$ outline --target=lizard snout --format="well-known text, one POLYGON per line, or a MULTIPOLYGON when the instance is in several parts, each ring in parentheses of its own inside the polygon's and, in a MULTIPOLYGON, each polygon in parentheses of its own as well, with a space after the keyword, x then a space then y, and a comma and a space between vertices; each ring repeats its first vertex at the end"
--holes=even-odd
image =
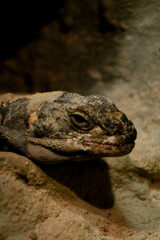
POLYGON ((111 136, 114 135, 124 135, 129 134, 130 138, 132 138, 134 141, 136 138, 136 131, 133 124, 126 116, 126 115, 121 112, 116 112, 118 113, 110 113, 107 117, 103 124, 103 125, 107 132, 107 135, 111 136))

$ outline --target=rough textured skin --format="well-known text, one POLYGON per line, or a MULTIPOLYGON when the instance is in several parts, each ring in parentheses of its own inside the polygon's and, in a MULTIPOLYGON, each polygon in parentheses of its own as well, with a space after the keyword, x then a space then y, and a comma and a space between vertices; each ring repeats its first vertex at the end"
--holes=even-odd
POLYGON ((85 97, 78 94, 60 91, 55 92, 39 93, 29 96, 17 96, 12 94, 1 96, 1 117, 0 134, 1 146, 6 145, 13 150, 26 156, 33 160, 47 164, 65 160, 81 160, 92 159, 97 157, 114 156, 121 156, 130 153, 134 146, 134 142, 136 138, 136 131, 133 125, 122 112, 120 112, 112 101, 102 96, 93 95, 85 97))

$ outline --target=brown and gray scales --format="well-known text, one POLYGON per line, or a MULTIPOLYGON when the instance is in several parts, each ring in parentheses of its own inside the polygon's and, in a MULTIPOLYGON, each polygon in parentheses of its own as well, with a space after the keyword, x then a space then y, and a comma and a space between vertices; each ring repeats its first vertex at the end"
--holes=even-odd
POLYGON ((134 142, 136 138, 136 131, 132 122, 128 120, 125 114, 118 110, 114 103, 109 99, 98 95, 84 96, 75 93, 71 93, 60 91, 55 92, 39 93, 33 95, 19 96, 12 94, 8 94, 0 96, 0 145, 2 150, 6 146, 12 151, 14 151, 26 156, 32 160, 47 164, 52 164, 59 161, 70 160, 84 160, 102 157, 113 156, 120 156, 125 155, 131 152, 135 144, 134 142))

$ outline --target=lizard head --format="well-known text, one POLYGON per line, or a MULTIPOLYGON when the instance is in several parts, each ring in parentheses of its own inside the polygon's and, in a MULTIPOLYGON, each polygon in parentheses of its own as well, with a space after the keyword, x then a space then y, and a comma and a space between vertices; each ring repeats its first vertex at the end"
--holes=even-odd
POLYGON ((35 111, 32 111, 29 117, 29 126, 27 131, 28 151, 28 156, 35 160, 43 162, 44 158, 48 162, 52 163, 61 160, 85 160, 99 157, 116 156, 120 156, 128 154, 131 152, 135 144, 136 132, 135 128, 132 122, 127 118, 125 114, 118 110, 118 109, 112 101, 107 98, 97 95, 93 95, 85 97, 78 94, 64 92, 59 98, 52 101, 45 101, 41 103, 35 111))

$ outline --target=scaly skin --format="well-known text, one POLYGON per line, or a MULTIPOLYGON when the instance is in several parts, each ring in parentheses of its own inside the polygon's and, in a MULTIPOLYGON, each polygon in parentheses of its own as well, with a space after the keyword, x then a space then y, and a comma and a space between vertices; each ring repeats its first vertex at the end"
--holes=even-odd
POLYGON ((55 92, 39 93, 28 96, 18 96, 11 94, 1 96, 0 117, 0 137, 1 145, 7 145, 9 149, 10 149, 26 156, 32 160, 47 164, 52 164, 60 161, 69 160, 83 160, 111 156, 122 156, 130 153, 135 145, 136 133, 134 126, 130 120, 128 120, 125 114, 118 110, 114 103, 110 100, 104 97, 95 95, 87 96, 82 96, 78 94, 60 91, 55 92))

